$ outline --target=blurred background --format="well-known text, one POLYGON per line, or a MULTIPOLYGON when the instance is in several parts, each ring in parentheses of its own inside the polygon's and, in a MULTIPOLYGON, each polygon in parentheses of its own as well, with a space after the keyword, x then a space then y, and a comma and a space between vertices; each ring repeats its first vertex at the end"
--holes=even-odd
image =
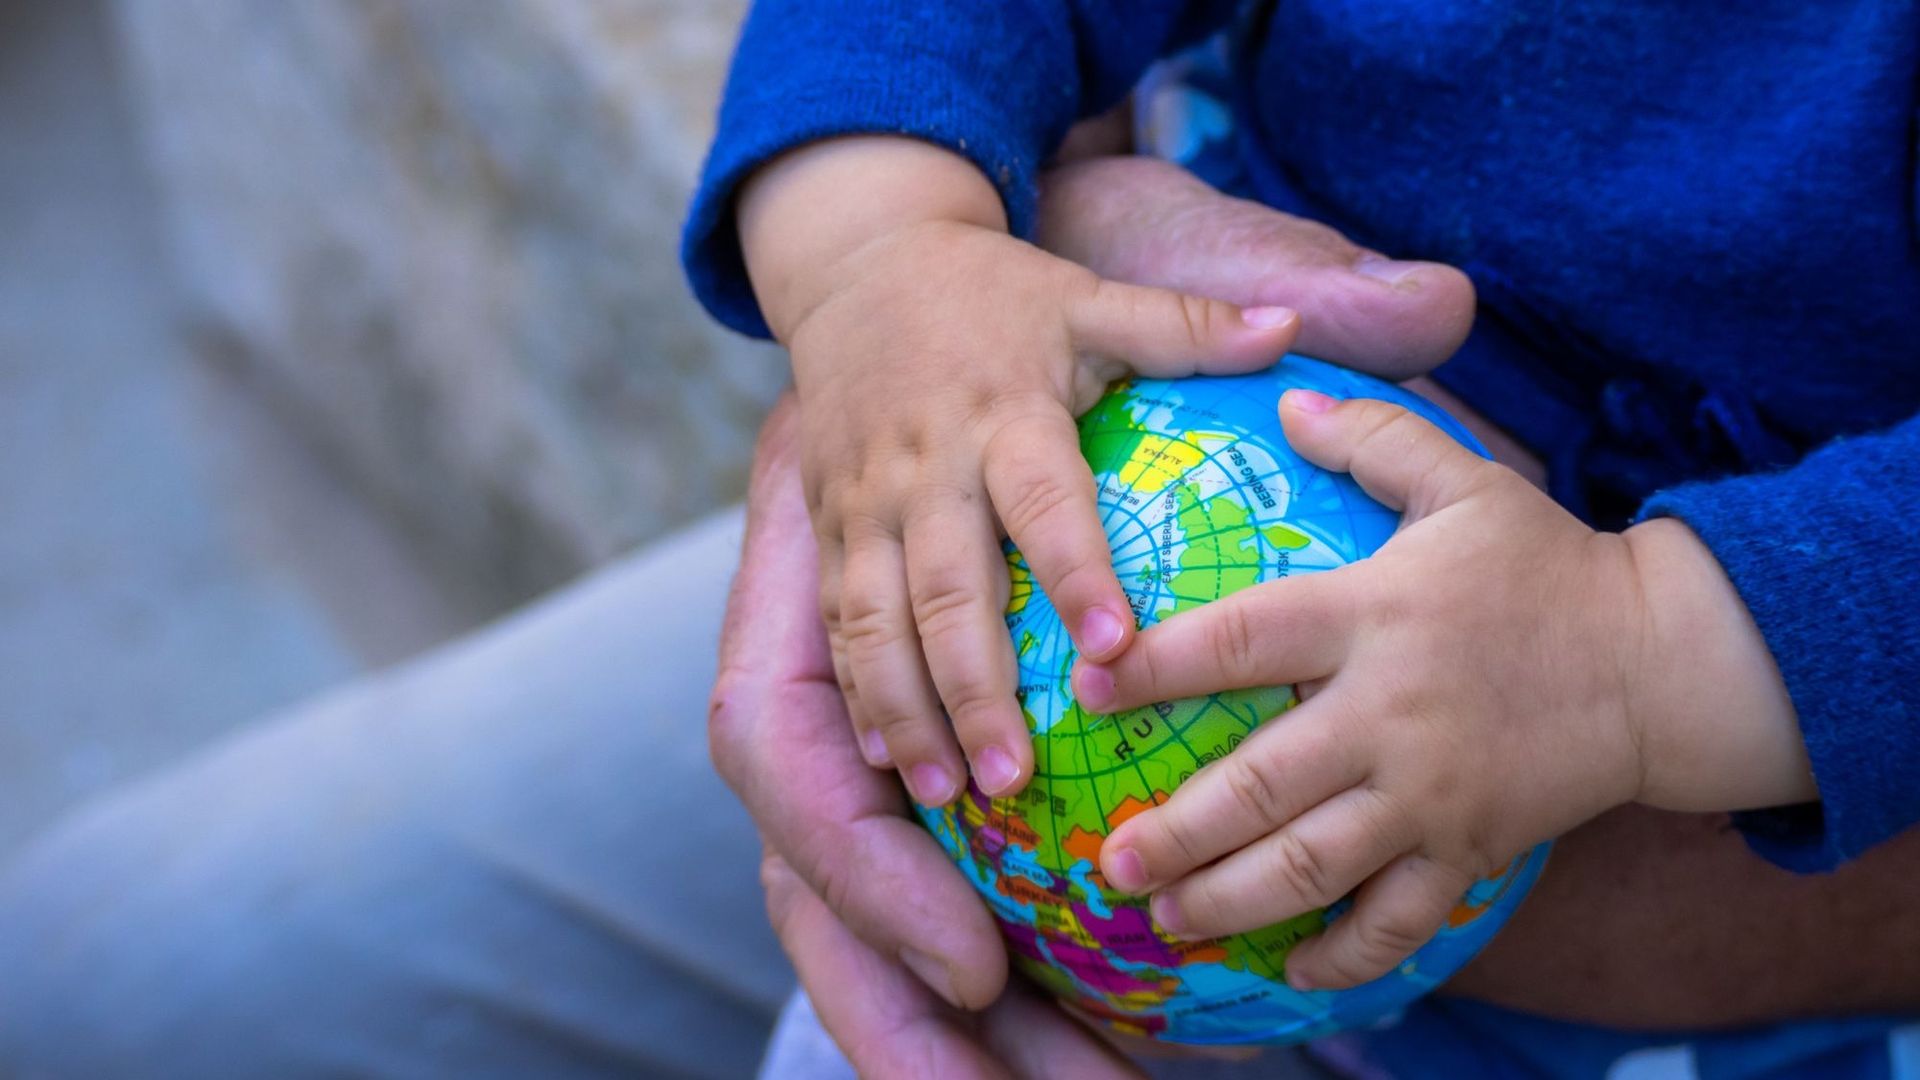
POLYGON ((240 723, 450 638, 739 493, 757 421, 785 381, 778 355, 713 327, 689 298, 674 257, 679 219, 696 174, 742 0, 0 0, 0 792, 0 857, 87 793, 162 765, 240 723))

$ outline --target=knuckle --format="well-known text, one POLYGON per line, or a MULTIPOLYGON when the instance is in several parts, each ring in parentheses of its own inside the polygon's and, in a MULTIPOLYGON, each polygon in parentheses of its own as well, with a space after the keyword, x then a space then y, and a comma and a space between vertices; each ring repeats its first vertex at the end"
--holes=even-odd
POLYGON ((735 791, 739 790, 746 773, 744 755, 741 748, 748 743, 747 720, 737 702, 737 692, 734 688, 735 677, 725 672, 716 684, 709 702, 708 742, 709 755, 717 773, 735 791))
POLYGON ((843 636, 842 609, 837 589, 830 596, 823 590, 819 605, 819 613, 828 636, 838 647, 843 636))
POLYGON ((1186 294, 1176 294, 1176 305, 1183 322, 1188 344, 1196 349, 1204 347, 1212 338, 1214 318, 1214 305, 1209 301, 1186 294))
MULTIPOLYGON (((1248 816, 1265 826, 1276 827, 1283 823, 1285 816, 1282 794, 1268 775, 1253 761, 1242 761, 1230 756, 1225 760, 1223 777, 1230 795, 1248 816)), ((1290 839, 1292 834, 1282 834, 1283 839, 1290 839)))
POLYGON ((1027 532, 1071 506, 1075 498, 1089 493, 1080 484, 1068 482, 1056 474, 1036 471, 1020 478, 1009 493, 1006 504, 999 508, 1003 522, 1011 533, 1019 534, 1027 532))
POLYGON ((924 579, 914 581, 909 587, 909 605, 923 640, 944 637, 963 629, 979 604, 982 593, 963 573, 952 568, 932 572, 924 579))
POLYGON ((1062 260, 1066 265, 1059 267, 1060 278, 1058 286, 1063 294, 1088 311, 1098 313, 1108 306, 1108 302, 1114 296, 1114 286, 1099 274, 1073 263, 1062 260))
POLYGON ((1219 660, 1231 676, 1239 680, 1251 679, 1258 670, 1260 660, 1255 627, 1245 605, 1230 603, 1218 605, 1212 616, 1209 647, 1213 656, 1219 660))
POLYGON ((1331 888, 1331 878, 1321 857, 1294 833, 1283 831, 1275 835, 1269 855, 1271 865, 1270 877, 1308 903, 1325 903, 1334 898, 1331 888))
MULTIPOLYGON (((867 701, 865 710, 867 719, 873 728, 878 729, 891 748, 897 743, 904 745, 910 736, 918 732, 923 718, 914 711, 894 702, 883 702, 867 701)), ((896 757, 903 756, 897 752, 896 757)))
POLYGON ((950 474, 945 473, 917 476, 902 492, 902 504, 899 514, 904 526, 916 522, 938 522, 942 516, 955 508, 969 506, 978 496, 978 486, 974 479, 957 470, 950 474))
POLYGON ((1063 567, 1049 567, 1047 578, 1040 583, 1063 618, 1076 619, 1088 608, 1098 604, 1103 596, 1110 591, 1114 572, 1110 561, 1097 562, 1081 557, 1069 556, 1074 560, 1063 567))
POLYGON ((1379 420, 1378 434, 1397 440, 1411 440, 1423 437, 1432 427, 1427 421, 1402 406, 1386 402, 1374 402, 1378 406, 1379 420))
POLYGON ((839 535, 843 543, 848 545, 850 552, 847 560, 850 568, 861 555, 863 546, 869 549, 865 554, 871 555, 870 547, 877 541, 892 541, 898 539, 898 515, 895 507, 897 501, 886 495, 843 506, 838 512, 839 535))
POLYGON ((989 679, 980 675, 955 680, 943 689, 942 698, 954 723, 956 730, 980 737, 992 734, 1004 712, 1001 705, 1010 695, 999 688, 989 679))
POLYGON ((899 626, 888 606, 873 597, 854 594, 843 596, 840 608, 839 631, 850 660, 867 657, 891 644, 903 636, 903 627, 899 626))
POLYGON ((1206 862, 1205 851, 1191 823, 1182 817, 1176 816, 1162 822, 1156 831, 1167 849, 1179 860, 1179 866, 1186 868, 1197 867, 1206 862))
POLYGON ((1189 930, 1202 933, 1208 932, 1221 924, 1223 914, 1229 910, 1231 901, 1213 875, 1203 874, 1176 889, 1178 911, 1189 930))
POLYGON ((835 629, 828 637, 830 659, 835 678, 845 694, 850 697, 855 693, 857 682, 853 677, 851 662, 847 652, 844 636, 835 629))
POLYGON ((800 898, 798 890, 804 887, 784 861, 770 850, 763 853, 759 871, 759 877, 763 892, 769 921, 778 936, 785 937, 787 926, 793 916, 795 904, 800 898))
POLYGON ((1163 662, 1152 642, 1135 645, 1122 654, 1115 669, 1117 688, 1123 696, 1159 700, 1162 696, 1160 689, 1164 684, 1163 662))
POLYGON ((1345 974, 1356 980, 1372 977, 1390 970, 1417 950, 1424 942, 1425 936, 1420 927, 1407 919, 1382 917, 1357 921, 1352 932, 1351 948, 1341 953, 1349 967, 1345 974))
POLYGON ((1410 426, 1418 419, 1401 406, 1373 399, 1353 399, 1349 404, 1360 403, 1362 410, 1360 422, 1363 426, 1355 444, 1357 450, 1383 454, 1396 454, 1405 450, 1407 439, 1414 434, 1410 426))

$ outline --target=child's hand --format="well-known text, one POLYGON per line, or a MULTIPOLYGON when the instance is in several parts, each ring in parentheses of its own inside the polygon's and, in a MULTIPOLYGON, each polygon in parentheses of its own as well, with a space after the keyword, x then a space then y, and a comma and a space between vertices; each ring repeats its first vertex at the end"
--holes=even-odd
POLYGON ((1312 462, 1353 476, 1375 499, 1405 512, 1403 528, 1371 558, 1335 571, 1270 582, 1166 621, 1108 664, 1081 663, 1073 684, 1082 705, 1105 712, 1232 687, 1296 684, 1304 701, 1180 787, 1166 804, 1132 817, 1106 840, 1100 863, 1109 883, 1132 892, 1154 890, 1153 915, 1170 932, 1198 939, 1265 926, 1355 893, 1354 910, 1289 957, 1288 978, 1299 988, 1346 987, 1388 972, 1436 931, 1473 880, 1500 869, 1514 854, 1633 799, 1672 809, 1717 810, 1789 803, 1815 797, 1791 705, 1756 627, 1711 555, 1683 524, 1658 519, 1618 535, 1593 532, 1505 467, 1479 459, 1430 424, 1393 405, 1292 391, 1279 410, 1290 443, 1312 462))
POLYGON ((1109 281, 1006 234, 995 192, 971 164, 936 148, 895 138, 822 144, 773 167, 743 202, 742 221, 757 291, 792 359, 801 409, 804 479, 822 557, 822 608, 833 640, 836 669, 867 759, 897 765, 918 802, 940 806, 958 795, 965 774, 941 704, 983 790, 996 795, 1014 792, 1033 771, 1030 735, 1014 696, 1016 665, 1003 619, 1009 584, 998 529, 1017 544, 1083 653, 1104 660, 1122 651, 1134 631, 1133 616, 1113 572, 1089 468, 1080 455, 1074 413, 1091 406, 1109 382, 1132 371, 1155 377, 1252 370, 1277 360, 1294 338, 1299 318, 1288 308, 1252 309, 1109 281), (813 251, 805 274, 791 270, 795 251, 813 251))

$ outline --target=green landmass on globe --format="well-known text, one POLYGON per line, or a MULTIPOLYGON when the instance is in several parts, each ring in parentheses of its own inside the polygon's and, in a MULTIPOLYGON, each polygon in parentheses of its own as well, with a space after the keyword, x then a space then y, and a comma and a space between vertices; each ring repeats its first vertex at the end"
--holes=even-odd
MULTIPOLYGON (((999 919, 1017 969, 1067 1003, 1125 1032, 1185 1043, 1293 1042, 1386 1020, 1470 959, 1505 920, 1537 875, 1546 848, 1527 853, 1465 895, 1441 933, 1393 974, 1347 991, 1296 991, 1284 983, 1286 959, 1295 944, 1339 916, 1340 905, 1263 929, 1204 942, 1179 942, 1152 923, 1144 899, 1110 890, 1097 868, 1101 843, 1125 819, 1167 799, 1182 782, 1295 703, 1292 687, 1223 692, 1108 716, 1086 712, 1074 701, 1068 680, 1076 654, 1066 630, 1017 551, 1007 549, 1011 594, 1006 616, 1019 664, 1018 696, 1035 740, 1035 776, 1014 798, 991 800, 973 785, 952 806, 918 812, 999 919)), ((1339 567, 1370 554, 1393 534, 1399 516, 1366 496, 1348 477, 1321 470, 1293 454, 1280 431, 1275 407, 1281 392, 1296 385, 1340 397, 1379 397, 1414 409, 1478 451, 1471 436, 1431 404, 1387 382, 1291 355, 1266 372, 1245 376, 1122 383, 1080 420, 1081 448, 1091 466, 1117 572, 1141 628, 1259 582, 1339 567)))

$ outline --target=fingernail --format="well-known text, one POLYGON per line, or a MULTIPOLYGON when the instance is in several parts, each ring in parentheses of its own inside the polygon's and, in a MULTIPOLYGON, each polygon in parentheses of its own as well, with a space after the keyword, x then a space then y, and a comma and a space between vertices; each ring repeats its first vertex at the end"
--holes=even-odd
POLYGON ((1086 655, 1098 657, 1103 656, 1119 644, 1125 633, 1124 624, 1111 612, 1103 608, 1094 608, 1084 617, 1081 629, 1081 646, 1086 655))
POLYGON ((909 784, 916 801, 929 808, 946 806, 952 800, 954 793, 954 784, 946 769, 936 763, 922 763, 913 767, 909 774, 909 784))
POLYGON ((1316 989, 1314 983, 1304 974, 1289 966, 1285 970, 1285 979, 1289 986, 1297 991, 1310 991, 1316 989))
POLYGON ((1245 325, 1255 329, 1271 329, 1285 325, 1297 317, 1297 313, 1293 309, 1282 306, 1260 306, 1241 309, 1241 317, 1245 325))
POLYGON ((1296 388, 1288 390, 1283 396, 1283 401, 1293 408, 1309 414, 1319 414, 1327 412, 1337 403, 1334 398, 1316 391, 1296 388))
POLYGON ((903 947, 898 951, 898 958, 902 965, 908 968, 913 974, 955 1008, 963 1007, 953 983, 948 967, 932 957, 911 948, 903 947))
POLYGON ((1075 679, 1075 695, 1082 707, 1095 712, 1102 712, 1109 708, 1116 695, 1116 685, 1112 674, 1104 668, 1089 664, 1081 664, 1075 679))
POLYGON ((1020 778, 1020 770, 1013 755, 999 746, 989 745, 980 750, 974 762, 974 775, 980 786, 988 795, 998 796, 1010 790, 1020 778))
POLYGON ((869 729, 861 734, 860 745, 862 754, 869 765, 875 768, 883 768, 891 765, 891 759, 881 732, 877 729, 869 729))
POLYGON ((1369 254, 1362 257, 1354 263, 1352 268, 1355 273, 1377 280, 1399 289, 1417 288, 1419 282, 1413 277, 1423 266, 1418 262, 1394 260, 1375 254, 1369 254))
POLYGON ((1150 913, 1154 922, 1170 934, 1177 938, 1187 937, 1182 916, 1174 899, 1169 893, 1162 892, 1154 895, 1149 903, 1150 913))
POLYGON ((1142 858, 1132 848, 1121 848, 1106 859, 1110 867, 1107 876, 1109 883, 1115 888, 1124 892, 1135 893, 1145 890, 1148 879, 1142 858))

